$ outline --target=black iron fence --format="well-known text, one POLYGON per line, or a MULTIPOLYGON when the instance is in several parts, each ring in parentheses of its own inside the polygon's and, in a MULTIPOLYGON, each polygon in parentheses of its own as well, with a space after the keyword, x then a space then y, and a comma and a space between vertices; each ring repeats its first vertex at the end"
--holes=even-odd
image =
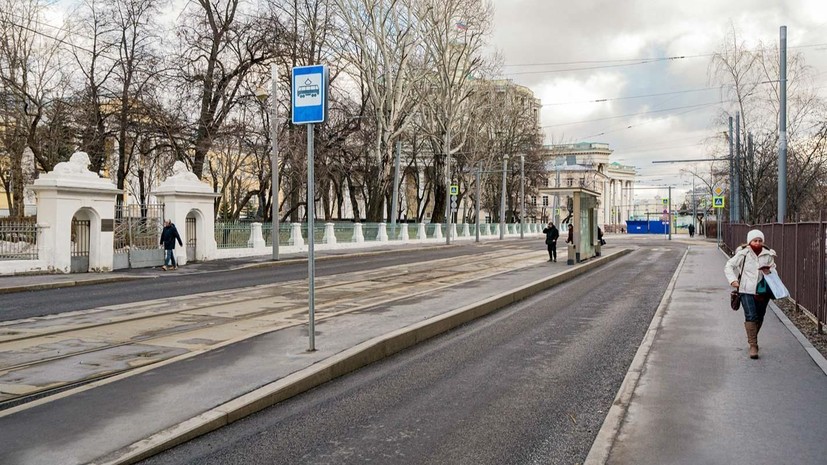
POLYGON ((776 251, 778 272, 796 304, 813 314, 818 322, 819 332, 823 332, 823 326, 827 321, 827 221, 788 223, 776 223, 757 225, 722 223, 722 239, 723 245, 731 255, 738 246, 745 244, 747 232, 752 229, 760 229, 765 237, 765 244, 776 251))
POLYGON ((34 219, 12 219, 4 218, 0 220, 0 260, 34 260, 38 259, 37 239, 38 233, 38 228, 34 219))

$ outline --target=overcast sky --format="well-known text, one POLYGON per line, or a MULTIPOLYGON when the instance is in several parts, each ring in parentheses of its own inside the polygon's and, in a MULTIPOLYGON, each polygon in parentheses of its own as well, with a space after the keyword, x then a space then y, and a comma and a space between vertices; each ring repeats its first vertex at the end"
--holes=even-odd
MULTIPOLYGON (((779 44, 779 26, 787 26, 788 54, 800 51, 816 75, 816 87, 827 82, 827 0, 687 0, 493 0, 495 28, 491 43, 504 57, 504 77, 531 88, 543 104, 542 119, 547 143, 605 142, 614 150, 612 160, 639 168, 641 183, 678 185, 692 180, 688 175, 679 178, 678 173, 686 164, 653 164, 651 160, 709 158, 704 140, 726 129, 714 122, 721 112, 735 109, 722 102, 721 90, 713 89, 708 72, 712 53, 717 52, 732 27, 749 47, 760 42, 771 46, 779 44), (685 56, 681 59, 633 65, 618 60, 670 57, 685 56), (594 103, 598 99, 622 99, 594 103)), ((820 89, 820 95, 827 97, 826 89, 820 89)))
MULTIPOLYGON (((580 0, 491 0, 494 6, 494 31, 491 44, 504 58, 503 76, 532 89, 543 105, 541 115, 547 143, 607 142, 614 152, 611 160, 637 167, 642 185, 681 185, 692 181, 689 175, 678 176, 685 164, 653 164, 651 160, 709 158, 709 139, 727 129, 716 122, 724 111, 734 112, 709 77, 710 60, 734 27, 741 41, 751 47, 758 44, 778 46, 780 25, 788 28, 788 53, 802 53, 813 72, 821 96, 827 98, 827 0, 580 0), (672 60, 661 60, 667 57, 686 57, 672 60)), ((175 18, 186 0, 172 0, 167 4, 168 18, 175 18)), ((79 0, 56 0, 56 13, 63 12, 79 0)), ((665 195, 665 191, 639 191, 638 196, 665 195)), ((707 170, 708 162, 696 167, 707 170)))

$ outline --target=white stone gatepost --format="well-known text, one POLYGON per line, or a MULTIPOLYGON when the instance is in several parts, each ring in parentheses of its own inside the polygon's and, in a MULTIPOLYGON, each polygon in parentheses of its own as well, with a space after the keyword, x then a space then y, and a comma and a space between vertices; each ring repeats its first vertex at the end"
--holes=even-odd
POLYGON ((43 231, 38 240, 43 244, 38 246, 42 253, 39 258, 44 261, 47 267, 57 272, 70 273, 72 265, 72 243, 79 240, 88 241, 88 269, 76 271, 93 271, 98 272, 111 271, 113 267, 114 218, 116 197, 121 193, 112 182, 87 169, 90 163, 87 153, 77 152, 71 156, 70 161, 58 163, 52 171, 41 175, 30 188, 37 196, 38 223, 44 226, 43 231), (89 222, 89 234, 81 233, 73 228, 73 218, 89 222))
POLYGON ((180 161, 176 161, 173 166, 173 174, 163 181, 153 193, 156 198, 164 204, 164 216, 176 226, 184 246, 180 247, 176 244, 175 254, 178 265, 183 265, 187 263, 187 246, 190 242, 187 236, 193 231, 188 231, 186 225, 188 217, 195 219, 195 243, 194 260, 199 261, 210 260, 216 256, 217 246, 215 238, 214 201, 221 194, 214 193, 209 185, 203 182, 180 161))

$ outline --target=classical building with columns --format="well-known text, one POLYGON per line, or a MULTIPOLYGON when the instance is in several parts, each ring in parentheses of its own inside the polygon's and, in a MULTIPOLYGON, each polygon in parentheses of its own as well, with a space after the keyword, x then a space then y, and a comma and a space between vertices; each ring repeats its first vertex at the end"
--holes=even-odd
POLYGON ((539 189, 539 199, 533 199, 542 213, 542 221, 553 221, 557 224, 566 219, 568 214, 565 195, 560 193, 560 188, 575 187, 583 187, 599 193, 597 213, 597 222, 608 232, 614 232, 626 227, 626 221, 632 216, 636 172, 634 167, 609 161, 612 151, 606 143, 581 142, 573 144, 546 145, 545 150, 547 178, 546 187, 539 189))

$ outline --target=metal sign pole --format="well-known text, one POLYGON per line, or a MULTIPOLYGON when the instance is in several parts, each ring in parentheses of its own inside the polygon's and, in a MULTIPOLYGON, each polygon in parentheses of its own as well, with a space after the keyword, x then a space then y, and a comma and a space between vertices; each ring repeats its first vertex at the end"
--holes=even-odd
POLYGON ((314 206, 315 202, 314 183, 314 124, 307 124, 307 156, 308 170, 307 205, 308 227, 308 270, 309 292, 308 296, 309 312, 309 351, 315 351, 315 288, 314 284, 315 276, 314 247, 314 206))
POLYGON ((306 205, 308 237, 308 299, 309 321, 309 351, 315 351, 315 259, 314 252, 315 207, 314 147, 314 123, 322 123, 326 120, 327 98, 327 88, 329 80, 329 74, 326 66, 322 65, 293 67, 292 79, 293 89, 292 94, 293 124, 307 124, 307 194, 306 205))

